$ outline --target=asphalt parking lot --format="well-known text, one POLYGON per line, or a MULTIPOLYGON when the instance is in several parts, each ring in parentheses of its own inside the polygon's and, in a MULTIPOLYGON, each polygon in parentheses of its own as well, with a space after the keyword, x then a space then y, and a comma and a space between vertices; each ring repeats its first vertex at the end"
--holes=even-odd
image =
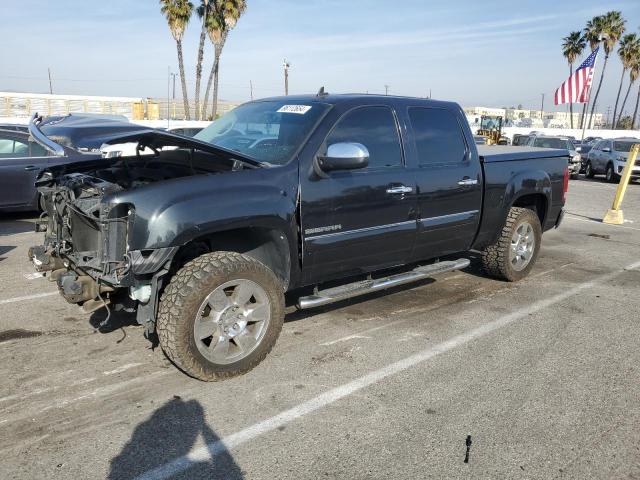
POLYGON ((630 185, 623 206, 627 224, 612 227, 599 222, 613 199, 615 185, 581 179, 571 181, 565 221, 560 229, 545 234, 539 260, 531 276, 517 285, 484 278, 474 257, 470 268, 417 284, 303 313, 290 308, 280 340, 267 360, 245 376, 211 385, 192 380, 172 367, 159 349, 152 350, 141 329, 118 315, 109 329, 95 330, 104 314, 85 315, 59 297, 53 284, 35 275, 25 250, 39 240, 29 215, 6 215, 0 223, 0 448, 2 479, 79 478, 297 479, 334 478, 640 478, 640 185, 630 185), (464 463, 466 438, 472 436, 468 463, 464 463))

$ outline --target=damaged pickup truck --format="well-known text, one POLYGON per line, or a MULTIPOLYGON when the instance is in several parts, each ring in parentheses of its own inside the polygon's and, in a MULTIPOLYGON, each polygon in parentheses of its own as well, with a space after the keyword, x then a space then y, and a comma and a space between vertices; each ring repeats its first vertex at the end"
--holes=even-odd
POLYGON ((138 155, 54 167, 44 171, 36 182, 49 214, 38 227, 45 232, 44 244, 29 250, 37 270, 47 271, 65 299, 89 312, 102 308, 131 311, 149 334, 157 331, 160 346, 177 367, 195 378, 210 381, 245 373, 261 362, 272 348, 283 325, 286 291, 296 298, 298 308, 311 308, 468 266, 469 259, 437 259, 470 250, 481 251, 485 269, 489 274, 512 282, 530 273, 540 249, 542 232, 560 225, 568 182, 568 152, 564 150, 476 146, 462 110, 454 103, 401 97, 360 95, 327 95, 323 94, 276 98, 246 103, 211 124, 192 139, 157 131, 137 132, 109 140, 110 144, 138 142, 138 155))

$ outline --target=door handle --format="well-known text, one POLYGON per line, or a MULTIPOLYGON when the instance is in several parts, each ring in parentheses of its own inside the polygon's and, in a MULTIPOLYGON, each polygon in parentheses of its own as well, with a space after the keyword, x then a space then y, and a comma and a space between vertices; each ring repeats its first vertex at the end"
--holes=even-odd
POLYGON ((413 188, 411 187, 406 186, 402 185, 403 186, 398 186, 387 188, 386 193, 391 194, 405 194, 413 192, 413 188))
POLYGON ((23 168, 25 169, 23 170, 27 171, 31 171, 38 170, 39 168, 39 167, 34 165, 30 165, 23 168))
POLYGON ((458 185, 463 186, 477 185, 478 181, 477 179, 463 178, 464 179, 457 181, 458 185))

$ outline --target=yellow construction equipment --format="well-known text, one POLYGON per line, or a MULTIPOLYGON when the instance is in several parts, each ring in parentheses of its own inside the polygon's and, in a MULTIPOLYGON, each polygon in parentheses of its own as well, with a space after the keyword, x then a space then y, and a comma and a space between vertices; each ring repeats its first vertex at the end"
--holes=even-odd
POLYGON ((506 145, 508 142, 506 138, 502 136, 502 132, 503 118, 500 116, 493 116, 483 115, 481 118, 480 127, 477 132, 477 135, 485 137, 487 145, 506 145))
POLYGON ((620 208, 621 204, 631 177, 631 174, 640 150, 640 144, 635 144, 631 148, 621 175, 621 178, 617 188, 613 203, 612 208, 608 210, 603 219, 603 223, 614 224, 620 225, 624 223, 623 212, 620 208))

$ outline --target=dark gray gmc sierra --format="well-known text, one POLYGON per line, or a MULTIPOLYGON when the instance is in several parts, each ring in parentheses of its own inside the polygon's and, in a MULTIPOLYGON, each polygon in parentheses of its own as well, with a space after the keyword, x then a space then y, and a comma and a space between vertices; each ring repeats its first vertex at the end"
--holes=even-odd
POLYGON ((469 259, 437 261, 441 257, 473 250, 481 251, 485 270, 490 275, 510 281, 520 280, 532 270, 540 248, 542 232, 560 225, 568 184, 568 151, 560 150, 477 145, 460 107, 454 103, 413 98, 365 95, 319 95, 272 98, 243 104, 191 138, 158 131, 137 132, 114 138, 107 143, 138 142, 138 155, 52 167, 41 174, 36 182, 49 214, 38 226, 45 234, 43 245, 32 247, 29 254, 37 269, 46 272, 68 302, 80 304, 87 313, 101 308, 133 310, 148 334, 156 332, 161 348, 176 366, 195 378, 210 381, 245 373, 262 361, 274 345, 282 327, 285 307, 284 292, 292 292, 299 308, 310 308, 468 266, 469 259))

